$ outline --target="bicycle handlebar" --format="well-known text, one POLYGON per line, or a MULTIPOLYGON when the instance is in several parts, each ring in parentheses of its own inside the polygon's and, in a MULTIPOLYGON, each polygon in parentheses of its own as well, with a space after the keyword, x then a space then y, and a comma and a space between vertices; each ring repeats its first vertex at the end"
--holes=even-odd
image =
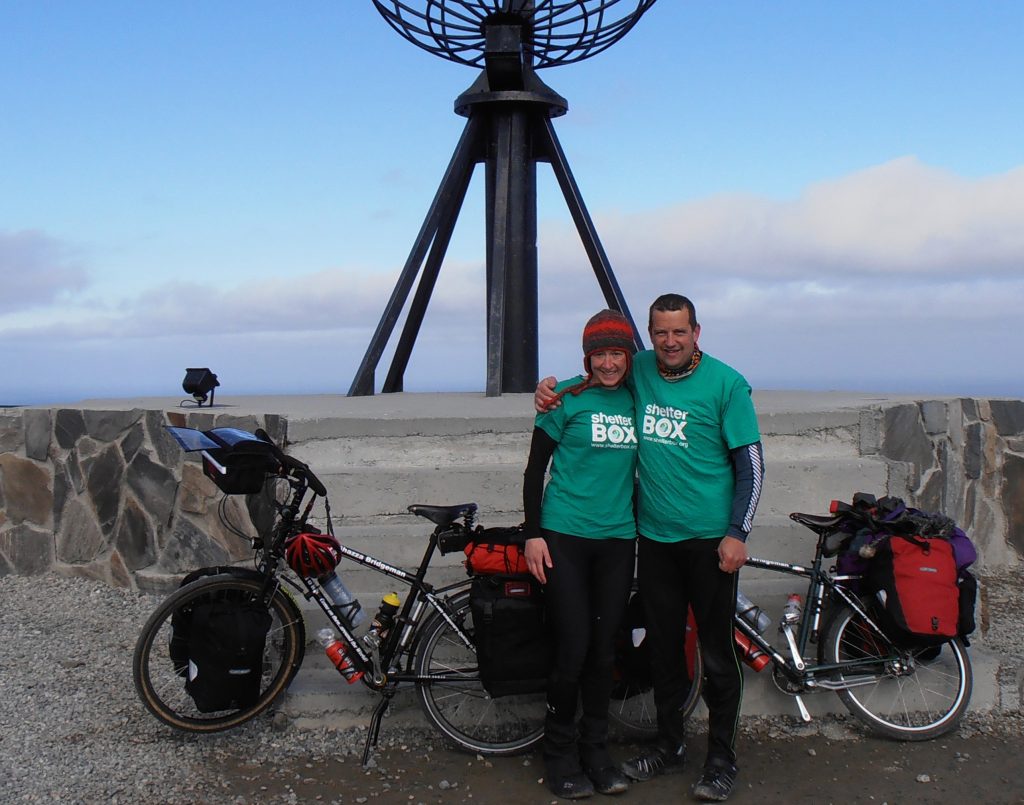
POLYGON ((327 491, 325 486, 307 464, 295 458, 284 453, 273 441, 264 429, 258 428, 254 433, 261 440, 268 444, 275 458, 290 472, 296 472, 304 478, 313 492, 322 497, 326 497, 327 491))

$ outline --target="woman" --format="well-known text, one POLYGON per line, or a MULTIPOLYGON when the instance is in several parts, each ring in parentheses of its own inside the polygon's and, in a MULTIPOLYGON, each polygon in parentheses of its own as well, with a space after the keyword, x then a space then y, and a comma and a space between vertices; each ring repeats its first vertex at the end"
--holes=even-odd
POLYGON ((613 679, 614 637, 624 610, 633 577, 636 528, 633 510, 633 489, 637 444, 632 397, 625 384, 635 350, 631 325, 622 314, 606 309, 588 320, 582 339, 586 373, 556 386, 561 406, 537 416, 524 481, 524 502, 527 564, 531 573, 546 587, 546 602, 553 643, 553 666, 548 680, 544 748, 547 784, 554 794, 569 799, 625 792, 629 783, 607 752, 607 714, 613 679), (551 479, 544 490, 544 476, 550 459, 551 479), (581 699, 582 713, 577 726, 576 709, 581 699))

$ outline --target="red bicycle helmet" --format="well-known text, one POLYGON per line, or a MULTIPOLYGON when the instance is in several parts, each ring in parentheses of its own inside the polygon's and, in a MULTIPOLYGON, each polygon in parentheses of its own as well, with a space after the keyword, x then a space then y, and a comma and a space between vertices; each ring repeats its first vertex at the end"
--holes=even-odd
POLYGON ((335 537, 329 534, 313 533, 299 533, 288 538, 285 542, 285 555, 289 566, 303 577, 321 577, 333 571, 341 559, 341 548, 335 537))

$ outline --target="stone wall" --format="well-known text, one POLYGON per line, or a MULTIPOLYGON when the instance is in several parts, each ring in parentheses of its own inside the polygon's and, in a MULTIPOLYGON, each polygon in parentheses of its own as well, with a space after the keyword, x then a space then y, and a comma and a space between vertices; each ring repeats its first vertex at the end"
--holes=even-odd
POLYGON ((111 585, 149 590, 164 590, 192 568, 250 559, 249 545, 222 523, 222 516, 245 532, 271 521, 273 512, 265 495, 224 497, 205 476, 197 458, 185 454, 164 428, 168 418, 203 430, 214 427, 265 428, 275 440, 284 441, 287 423, 280 416, 242 417, 195 412, 183 413, 146 410, 100 411, 61 408, 13 410, 0 416, 0 574, 39 574, 50 570, 99 579, 111 585))
POLYGON ((890 494, 900 495, 923 510, 944 512, 964 528, 978 547, 981 566, 1000 567, 1014 564, 1024 553, 1024 401, 957 399, 892 405, 861 412, 861 455, 879 455, 895 464, 890 483, 890 494))
MULTIPOLYGON (((163 428, 168 419, 202 429, 225 425, 251 430, 263 426, 278 443, 286 442, 287 422, 279 415, 239 416, 195 410, 169 413, 158 410, 99 411, 61 408, 53 409, 12 409, 0 414, 0 574, 38 574, 50 571, 96 578, 115 586, 164 591, 192 568, 250 559, 249 545, 223 524, 222 516, 248 534, 271 522, 272 512, 267 496, 225 497, 206 479, 196 458, 186 456, 163 428)), ((879 405, 860 409, 858 454, 885 459, 889 465, 889 491, 926 510, 944 511, 964 527, 978 546, 983 567, 1014 565, 1024 553, 1024 401, 957 399, 879 405)))

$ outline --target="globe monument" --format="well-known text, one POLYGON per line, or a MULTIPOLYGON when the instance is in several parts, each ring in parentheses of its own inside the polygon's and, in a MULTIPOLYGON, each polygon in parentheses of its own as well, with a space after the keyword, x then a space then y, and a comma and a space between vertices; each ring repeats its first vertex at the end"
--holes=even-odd
POLYGON ((349 397, 374 394, 376 368, 408 303, 407 313, 381 390, 386 393, 403 391, 404 375, 476 165, 485 165, 486 277, 486 396, 533 391, 538 373, 537 211, 536 182, 538 161, 550 163, 608 307, 624 313, 631 322, 638 348, 643 345, 551 121, 567 112, 569 103, 537 77, 537 70, 583 61, 609 48, 627 34, 656 0, 419 0, 415 2, 371 0, 386 22, 407 41, 437 56, 480 70, 474 83, 455 100, 455 112, 468 120, 349 390, 349 397))

